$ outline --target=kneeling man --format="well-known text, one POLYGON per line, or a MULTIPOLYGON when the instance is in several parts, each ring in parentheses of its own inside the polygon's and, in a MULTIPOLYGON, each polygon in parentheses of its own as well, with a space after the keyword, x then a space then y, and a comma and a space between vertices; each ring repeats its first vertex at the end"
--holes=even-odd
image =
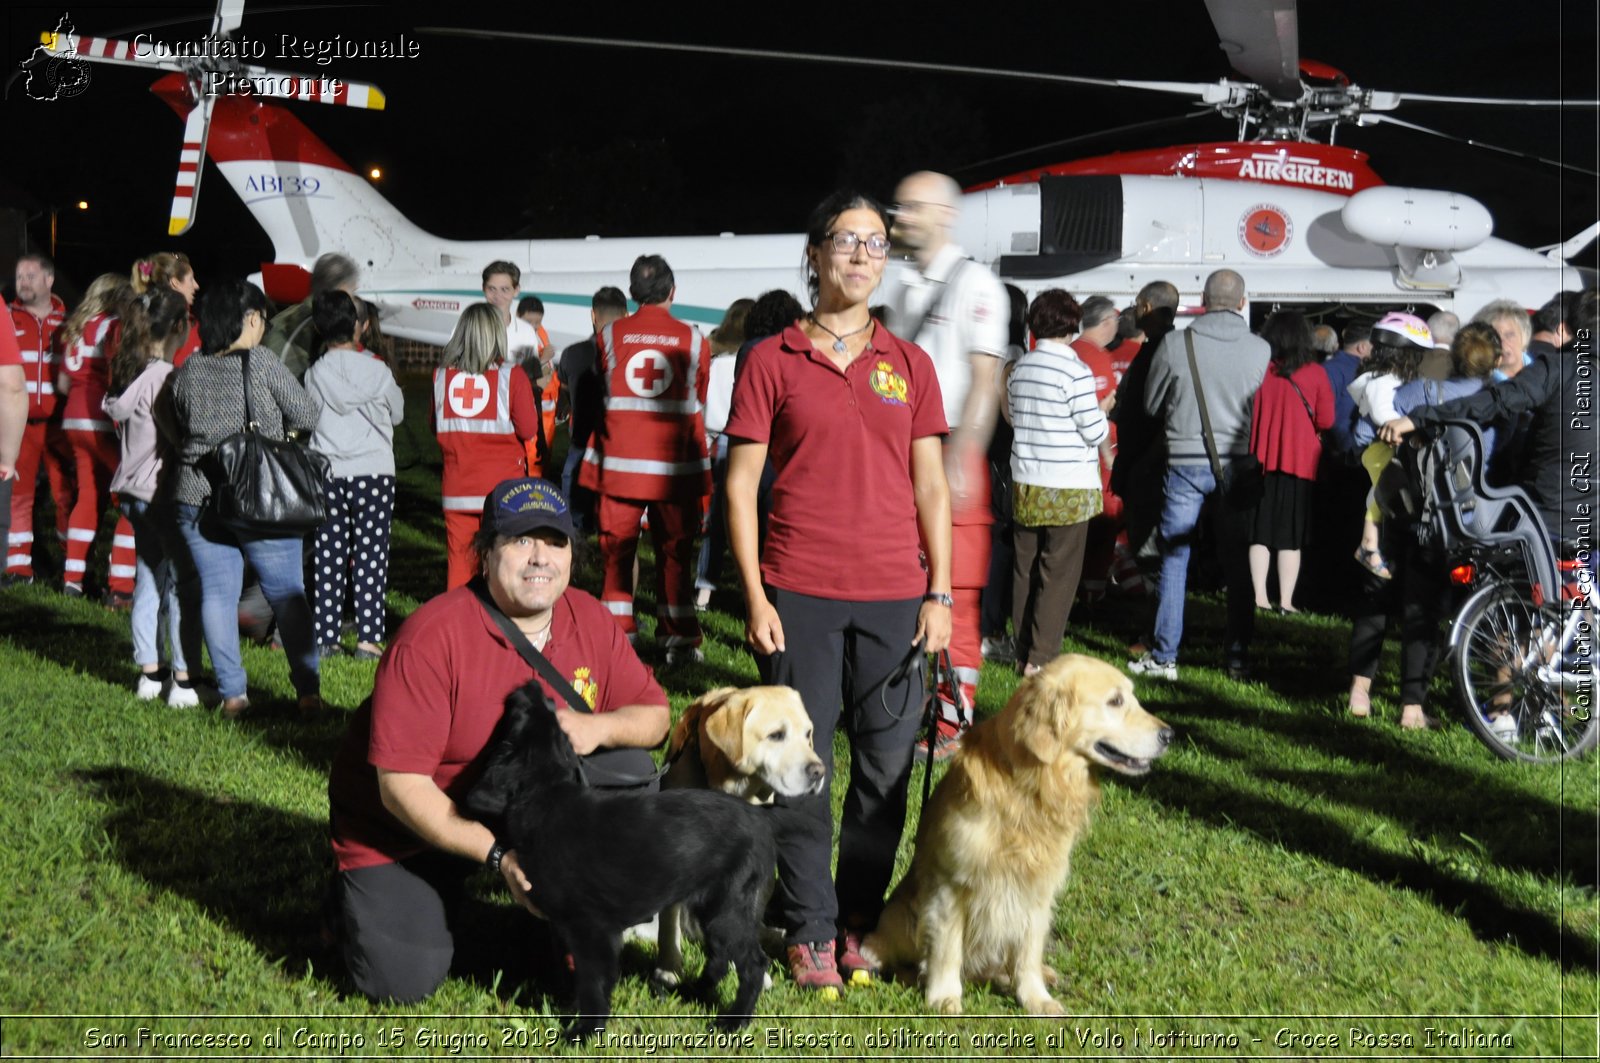
MULTIPOLYGON (((357 987, 373 1000, 416 1001, 429 996, 448 974, 454 945, 447 921, 467 875, 483 862, 500 871, 515 899, 526 905, 527 884, 540 873, 538 854, 503 850, 487 826, 463 817, 456 805, 481 773, 483 756, 509 693, 537 676, 578 754, 620 749, 643 750, 661 743, 669 726, 668 699, 608 611, 591 595, 570 587, 574 532, 567 500, 543 480, 519 479, 499 483, 485 501, 482 527, 473 542, 482 569, 478 579, 425 603, 406 621, 378 667, 373 697, 356 714, 332 770, 329 789, 332 843, 337 860, 345 958, 357 987), (497 610, 543 655, 591 711, 577 712, 533 667, 496 620, 497 610)), ((648 754, 637 752, 638 763, 648 768, 648 754)))

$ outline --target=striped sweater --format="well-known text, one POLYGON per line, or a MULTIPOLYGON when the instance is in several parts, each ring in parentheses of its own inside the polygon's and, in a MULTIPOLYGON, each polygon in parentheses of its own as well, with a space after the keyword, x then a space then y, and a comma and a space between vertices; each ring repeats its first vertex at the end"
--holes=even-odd
POLYGON ((1015 483, 1046 487, 1100 489, 1098 447, 1108 434, 1108 421, 1097 403, 1094 374, 1066 343, 1042 339, 1036 348, 1020 357, 1006 382, 1014 434, 1011 467, 1015 483))

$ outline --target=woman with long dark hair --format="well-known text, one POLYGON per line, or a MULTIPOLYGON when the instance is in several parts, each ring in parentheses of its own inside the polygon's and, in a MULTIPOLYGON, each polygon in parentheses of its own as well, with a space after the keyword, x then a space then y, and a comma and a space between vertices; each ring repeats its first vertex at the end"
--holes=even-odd
POLYGON ((222 714, 232 720, 247 710, 246 677, 240 658, 238 607, 246 559, 250 562, 276 618, 302 713, 320 710, 318 659, 313 639, 310 607, 303 588, 302 535, 246 534, 221 525, 206 512, 212 488, 205 466, 219 442, 243 429, 245 421, 243 357, 248 351, 251 397, 259 434, 281 440, 291 431, 309 432, 317 426, 319 405, 261 341, 266 329, 268 302, 258 287, 233 277, 215 284, 199 300, 199 326, 203 352, 188 360, 170 381, 180 460, 175 487, 179 527, 200 576, 202 624, 223 700, 222 714))
POLYGON ((1271 347, 1271 363, 1254 400, 1250 447, 1265 472, 1262 497, 1252 517, 1248 553, 1257 609, 1273 608, 1268 593, 1268 570, 1276 554, 1279 612, 1298 613, 1293 603, 1304 548, 1309 538, 1313 511, 1313 493, 1322 450, 1320 433, 1332 427, 1335 412, 1330 382, 1316 356, 1312 328, 1303 313, 1282 310, 1268 318, 1260 334, 1271 347))
POLYGON ((920 667, 896 681, 886 681, 906 659, 947 647, 951 631, 950 506, 940 442, 947 430, 934 365, 923 350, 892 335, 870 312, 869 299, 881 282, 889 247, 887 215, 879 203, 853 192, 837 192, 819 204, 808 223, 804 262, 813 304, 810 314, 750 350, 736 383, 727 431, 731 443, 727 484, 729 538, 747 603, 747 634, 765 681, 796 687, 814 724, 814 745, 832 777, 834 731, 842 723, 852 742, 851 776, 841 819, 837 877, 831 872, 832 826, 828 785, 808 797, 785 800, 811 824, 779 837, 780 888, 774 900, 787 937, 789 966, 798 985, 827 992, 871 974, 858 943, 880 915, 903 827, 922 680, 920 667), (758 547, 757 493, 763 465, 770 455, 775 475, 765 548, 758 547))

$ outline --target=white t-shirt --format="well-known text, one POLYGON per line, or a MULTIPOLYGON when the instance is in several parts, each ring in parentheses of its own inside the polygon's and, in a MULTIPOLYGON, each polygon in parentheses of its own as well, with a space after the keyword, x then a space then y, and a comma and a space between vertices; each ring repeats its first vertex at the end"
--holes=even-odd
POLYGON ((541 346, 537 331, 533 326, 513 313, 507 327, 507 340, 508 362, 519 365, 528 359, 536 356, 541 346))
POLYGON ((933 361, 940 386, 947 422, 953 430, 959 425, 971 380, 970 358, 973 353, 1006 359, 1009 339, 1010 302, 1002 284, 985 265, 968 260, 960 247, 951 243, 939 251, 925 273, 908 268, 891 309, 890 328, 897 335, 922 347, 933 361), (937 300, 935 312, 927 313, 937 300))

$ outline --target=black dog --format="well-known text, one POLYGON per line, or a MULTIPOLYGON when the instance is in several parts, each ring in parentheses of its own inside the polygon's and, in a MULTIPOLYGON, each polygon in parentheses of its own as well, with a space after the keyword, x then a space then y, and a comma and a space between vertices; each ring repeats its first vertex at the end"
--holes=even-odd
POLYGON ((528 896, 561 935, 574 960, 578 1015, 566 1034, 575 1041, 603 1029, 618 976, 622 933, 674 904, 686 905, 703 927, 706 957, 702 988, 709 995, 731 962, 738 974, 738 989, 731 1008, 718 1021, 726 1029, 747 1024, 761 992, 767 960, 760 945, 762 899, 775 871, 776 853, 771 830, 759 810, 725 794, 684 789, 657 794, 591 790, 579 780, 579 759, 535 681, 509 696, 483 775, 464 801, 465 812, 495 827, 501 840, 515 850, 532 887, 528 896))

